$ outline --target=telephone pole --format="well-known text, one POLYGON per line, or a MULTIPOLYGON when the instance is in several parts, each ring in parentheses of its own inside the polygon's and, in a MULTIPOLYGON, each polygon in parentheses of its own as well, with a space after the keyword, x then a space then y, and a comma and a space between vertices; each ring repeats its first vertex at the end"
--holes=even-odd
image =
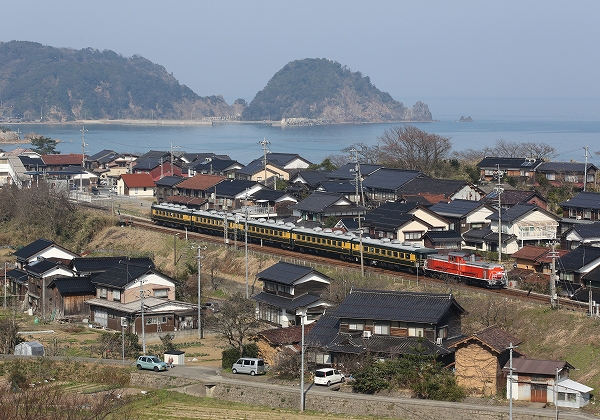
POLYGON ((499 243, 498 244, 498 263, 501 264, 502 260, 502 232, 501 213, 502 209, 501 208, 501 195, 504 190, 501 183, 501 180, 504 173, 502 170, 501 172, 498 163, 496 172, 497 180, 497 184, 494 190, 498 195, 498 239, 499 243))
POLYGON ((264 137, 263 141, 259 142, 259 143, 263 148, 263 156, 264 176, 264 184, 266 187, 267 177, 267 153, 269 153, 268 146, 271 143, 265 139, 264 137))
POLYGON ((584 147, 585 153, 585 161, 584 174, 583 185, 583 189, 584 193, 586 191, 587 177, 588 156, 589 147, 590 146, 586 146, 584 147))

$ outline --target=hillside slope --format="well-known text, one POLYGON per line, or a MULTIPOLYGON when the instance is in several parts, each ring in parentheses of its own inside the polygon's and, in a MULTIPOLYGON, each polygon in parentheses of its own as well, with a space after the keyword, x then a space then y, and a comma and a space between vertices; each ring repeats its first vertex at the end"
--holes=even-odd
POLYGON ((258 93, 242 115, 243 120, 277 120, 295 118, 308 118, 323 123, 395 122, 402 121, 431 121, 432 117, 426 104, 419 102, 411 109, 396 101, 388 94, 377 89, 370 81, 369 77, 365 77, 359 72, 352 72, 346 67, 336 62, 325 59, 306 59, 290 62, 272 77, 265 88, 258 93))
POLYGON ((109 50, 100 51, 90 48, 79 50, 52 47, 32 42, 13 41, 0 44, 0 93, 4 106, 0 115, 6 119, 11 117, 29 121, 68 121, 78 119, 149 119, 153 118, 172 119, 195 119, 203 117, 223 117, 232 114, 232 109, 221 96, 200 97, 185 85, 181 85, 165 68, 137 55, 127 58, 109 50))

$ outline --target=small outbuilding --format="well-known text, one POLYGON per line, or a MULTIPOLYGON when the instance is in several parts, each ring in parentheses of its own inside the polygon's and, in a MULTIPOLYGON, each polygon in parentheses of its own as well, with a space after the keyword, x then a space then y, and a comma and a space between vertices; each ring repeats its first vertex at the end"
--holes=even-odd
POLYGON ((45 353, 43 345, 37 341, 33 341, 29 342, 24 342, 20 343, 15 346, 14 354, 24 356, 44 356, 45 353))
POLYGON ((169 361, 172 357, 172 365, 184 365, 185 363, 185 352, 183 351, 176 350, 172 350, 170 351, 166 351, 164 354, 164 362, 168 364, 169 364, 169 361))

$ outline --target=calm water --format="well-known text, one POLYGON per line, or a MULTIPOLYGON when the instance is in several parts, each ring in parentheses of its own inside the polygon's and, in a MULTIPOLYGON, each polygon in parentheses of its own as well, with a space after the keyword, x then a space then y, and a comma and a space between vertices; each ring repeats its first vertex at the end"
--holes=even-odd
MULTIPOLYGON (((211 152, 228 155, 244 164, 262 156, 262 149, 258 142, 266 138, 270 143, 269 148, 272 152, 287 153, 296 153, 317 164, 330 154, 340 154, 342 149, 354 143, 375 144, 384 131, 399 124, 369 124, 302 127, 274 127, 257 124, 230 124, 210 126, 148 126, 98 125, 90 124, 85 127, 86 154, 93 154, 103 149, 112 149, 119 152, 143 153, 149 150, 169 150, 172 144, 175 151, 200 152, 211 152)), ((571 106, 571 112, 561 113, 558 103, 555 110, 522 105, 521 109, 496 107, 488 108, 473 105, 460 107, 457 103, 438 101, 437 106, 441 111, 436 115, 430 103, 430 108, 438 122, 414 124, 424 131, 450 137, 454 150, 479 149, 493 145, 496 140, 502 139, 513 142, 545 143, 555 147, 559 154, 557 160, 566 161, 571 160, 584 161, 584 146, 590 146, 591 163, 600 160, 593 152, 600 151, 600 116, 593 115, 598 107, 586 108, 589 112, 581 113, 571 106), (461 115, 474 117, 472 123, 455 122, 461 115)), ((82 153, 82 125, 21 124, 9 126, 14 130, 18 129, 23 133, 35 132, 61 141, 58 148, 61 153, 82 153)), ((17 147, 6 146, 7 150, 17 147)))

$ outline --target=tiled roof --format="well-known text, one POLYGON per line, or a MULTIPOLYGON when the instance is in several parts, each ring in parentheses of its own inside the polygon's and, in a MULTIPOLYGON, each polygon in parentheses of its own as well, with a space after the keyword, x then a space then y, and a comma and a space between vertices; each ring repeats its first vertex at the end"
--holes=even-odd
POLYGON ((88 161, 97 161, 108 156, 112 156, 116 157, 118 154, 112 150, 106 149, 103 150, 92 155, 87 158, 88 161))
POLYGON ((213 159, 209 162, 203 162, 195 164, 193 167, 194 170, 200 172, 205 172, 209 171, 218 172, 233 168, 237 166, 241 168, 245 166, 234 160, 229 160, 213 159))
POLYGON ((473 334, 473 335, 455 343, 450 347, 457 347, 461 344, 474 340, 482 342, 494 350, 497 354, 503 353, 511 345, 516 346, 521 343, 521 340, 510 334, 499 327, 495 325, 493 325, 473 334))
POLYGON ((430 210, 441 216, 447 217, 451 217, 460 218, 466 216, 473 211, 482 206, 482 203, 478 201, 466 200, 458 199, 456 200, 452 200, 449 202, 439 202, 429 207, 429 211, 430 210))
POLYGON ((90 277, 60 277, 53 280, 48 286, 49 288, 56 287, 59 291, 61 295, 74 294, 88 294, 93 295, 97 291, 91 281, 90 277))
POLYGON ((188 206, 195 207, 199 207, 203 205, 209 201, 204 198, 192 197, 173 195, 166 198, 165 202, 169 203, 182 204, 188 206))
MULTIPOLYGON (((479 229, 471 229, 464 233, 462 235, 465 241, 480 242, 487 241, 493 243, 498 243, 498 232, 493 232, 488 225, 487 227, 479 229)), ((502 242, 505 243, 510 239, 515 238, 515 235, 503 233, 501 235, 502 242)))
POLYGON ((458 191, 462 188, 469 185, 466 181, 443 179, 436 179, 420 176, 412 179, 400 188, 400 194, 414 194, 425 193, 442 194, 447 198, 458 191))
POLYGON ((328 279, 326 275, 322 274, 309 266, 298 265, 285 262, 279 262, 256 274, 257 278, 260 280, 265 280, 288 285, 292 285, 295 282, 308 275, 313 273, 317 274, 323 278, 328 279))
POLYGON ((129 264, 124 261, 123 263, 115 265, 93 279, 93 282, 100 285, 106 285, 121 288, 145 274, 154 271, 150 265, 146 267, 141 267, 140 264, 129 264))
POLYGON ((392 202, 387 202, 366 214, 363 222, 365 225, 374 226, 380 228, 396 228, 401 225, 414 218, 409 212, 419 207, 417 203, 412 202, 408 203, 392 202))
POLYGON ((160 165, 160 160, 152 158, 139 158, 134 162, 133 163, 133 170, 137 172, 146 171, 150 171, 160 165))
MULTIPOLYGON (((538 211, 557 221, 560 219, 560 218, 534 204, 518 204, 507 209, 502 209, 501 212, 502 222, 509 222, 511 223, 525 216, 529 213, 538 211)), ((487 220, 498 220, 498 213, 496 212, 487 216, 487 220)))
POLYGON ((586 208, 584 209, 596 210, 600 209, 600 193, 588 192, 581 192, 574 197, 560 204, 563 207, 570 208, 568 207, 586 208))
POLYGON ((117 265, 121 262, 128 261, 132 264, 155 267, 153 261, 149 258, 144 257, 142 258, 130 258, 126 256, 111 256, 109 257, 93 257, 77 258, 73 259, 73 269, 78 272, 82 273, 103 272, 117 265))
POLYGON ((324 181, 319 184, 318 190, 322 191, 340 193, 346 194, 350 193, 351 194, 356 192, 356 186, 352 182, 348 181, 324 181))
POLYGON ((299 308, 305 307, 321 300, 320 296, 308 293, 292 298, 287 298, 270 293, 262 292, 252 297, 252 299, 278 308, 282 308, 290 311, 294 311, 299 308))
MULTIPOLYGON (((538 172, 573 173, 579 173, 583 174, 586 169, 586 163, 568 162, 545 162, 537 167, 536 171, 538 172)), ((587 170, 593 169, 597 170, 596 166, 591 163, 587 163, 587 170)))
POLYGON ((31 257, 37 254, 51 246, 54 245, 54 242, 43 238, 41 238, 33 242, 14 252, 14 254, 17 258, 26 259, 31 257))
MULTIPOLYGON (((184 302, 152 297, 144 298, 144 306, 146 313, 186 313, 192 310, 197 311, 197 305, 184 302)), ((85 303, 91 306, 95 306, 112 309, 119 312, 133 314, 141 312, 140 300, 133 301, 126 304, 114 301, 110 301, 106 299, 96 298, 85 301, 85 303)))
POLYGON ((49 154, 42 156, 42 160, 48 165, 54 165, 52 166, 61 165, 81 165, 83 160, 83 154, 49 154))
POLYGON ((396 190, 402 187, 407 183, 421 174, 421 171, 393 169, 382 168, 363 180, 363 187, 372 190, 396 190))
POLYGON ((504 169, 521 169, 528 168, 534 170, 539 164, 543 163, 543 159, 516 158, 496 157, 486 157, 476 165, 481 168, 495 168, 499 165, 501 170, 504 169))
POLYGON ((257 182, 249 180, 231 179, 225 179, 218 184, 216 188, 217 197, 233 198, 243 193, 247 190, 258 185, 257 182))
POLYGON ((216 175, 198 174, 194 176, 186 179, 177 185, 177 189, 183 189, 203 191, 213 187, 218 184, 226 178, 224 177, 216 175))
POLYGON ((596 260, 600 259, 600 247, 596 247, 587 245, 582 245, 562 256, 560 259, 559 267, 565 270, 576 271, 596 260))
POLYGON ((440 231, 432 231, 430 230, 423 235, 428 237, 437 243, 462 241, 462 237, 460 233, 456 231, 452 230, 440 231))
POLYGON ((137 188, 150 187, 152 188, 156 186, 150 174, 142 173, 138 173, 136 174, 123 174, 120 176, 123 181, 128 188, 137 188))
POLYGON ((172 175, 174 176, 166 176, 154 182, 156 186, 167 187, 172 187, 176 185, 185 180, 186 179, 180 176, 172 175))
MULTIPOLYGON (((263 337, 273 345, 282 345, 293 344, 301 342, 302 329, 302 325, 292 326, 294 327, 281 328, 277 328, 264 330, 257 334, 263 337)), ((304 325, 304 330, 305 336, 309 333, 314 326, 315 322, 304 325)))
MULTIPOLYGON (((347 163, 329 174, 327 177, 330 179, 355 179, 355 172, 354 172, 356 165, 355 163, 347 163)), ((362 176, 366 177, 370 176, 377 171, 383 167, 380 165, 360 164, 360 171, 362 176)))
POLYGON ((321 182, 327 180, 329 175, 333 172, 329 171, 304 170, 301 170, 295 174, 291 181, 294 182, 294 180, 300 178, 310 186, 314 188, 321 182))
MULTIPOLYGON (((547 200, 535 191, 518 190, 504 189, 501 195, 501 206, 513 206, 520 203, 526 203, 535 198, 545 203, 547 200)), ((496 206, 498 202, 498 196, 497 192, 493 191, 485 196, 481 201, 487 204, 490 204, 496 206)))
POLYGON ((455 301, 451 294, 437 294, 368 290, 353 290, 336 309, 333 315, 342 318, 365 319, 384 320, 435 324, 453 308, 459 313, 463 313, 464 309, 455 301))
MULTIPOLYGON (((513 358, 512 363, 512 368, 514 373, 527 374, 534 374, 545 375, 554 377, 558 367, 559 371, 566 367, 573 368, 568 362, 553 360, 543 360, 523 358, 513 358)), ((509 363, 508 361, 504 367, 504 370, 509 370, 509 363)))
POLYGON ((520 249, 516 252, 512 254, 512 258, 518 258, 530 260, 534 260, 540 257, 548 252, 550 248, 543 247, 539 247, 530 245, 526 245, 520 249))
POLYGON ((6 273, 7 277, 11 279, 17 283, 22 284, 26 283, 28 280, 28 276, 26 272, 22 270, 18 269, 11 269, 13 270, 8 270, 6 273))
POLYGON ((41 276, 43 274, 53 269, 58 267, 62 268, 69 269, 58 262, 47 259, 48 260, 43 260, 32 263, 27 266, 27 272, 33 275, 41 276))
POLYGON ((314 191, 310 196, 291 207, 294 209, 318 213, 324 212, 328 208, 334 205, 342 205, 347 206, 353 204, 342 195, 338 193, 331 193, 314 191))
POLYGON ((263 188, 251 195, 252 198, 256 201, 270 201, 274 202, 283 199, 287 198, 287 200, 297 202, 297 199, 291 196, 284 191, 267 189, 268 188, 263 188))
POLYGON ((580 236, 584 239, 587 238, 593 238, 600 237, 600 222, 596 222, 589 224, 578 224, 573 226, 572 229, 574 231, 580 236))
POLYGON ((330 344, 336 338, 339 331, 339 326, 340 322, 338 317, 332 316, 332 312, 328 311, 315 322, 313 327, 309 333, 305 336, 305 343, 310 346, 317 347, 324 347, 330 344))

